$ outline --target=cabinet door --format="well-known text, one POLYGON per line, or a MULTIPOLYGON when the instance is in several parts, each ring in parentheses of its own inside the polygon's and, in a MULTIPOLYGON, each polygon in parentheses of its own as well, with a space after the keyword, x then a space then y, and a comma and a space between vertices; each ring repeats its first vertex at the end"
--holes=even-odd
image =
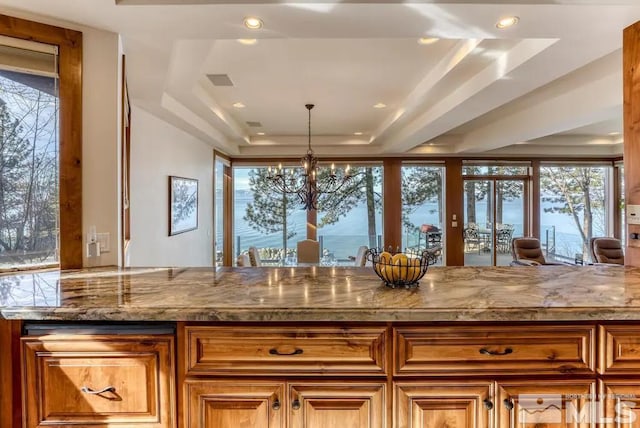
POLYGON ((494 415, 494 384, 490 382, 404 382, 395 383, 394 428, 485 428, 493 425, 494 415))
POLYGON ((185 385, 185 420, 184 427, 193 428, 284 428, 284 383, 272 382, 186 380, 185 385))
POLYGON ((290 428, 327 428, 331 427, 350 428, 380 428, 385 427, 385 383, 359 383, 355 382, 325 383, 302 382, 289 385, 289 396, 290 428))
POLYGON ((595 390, 595 382, 588 380, 581 381, 573 380, 540 380, 536 381, 510 382, 498 382, 498 396, 497 400, 499 428, 532 428, 536 427, 555 428, 592 428, 596 427, 597 411, 597 406, 595 390))
POLYGON ((601 426, 613 426, 621 428, 640 428, 640 379, 622 379, 620 380, 612 380, 600 381, 599 395, 599 399, 602 403, 603 409, 600 419, 601 426))

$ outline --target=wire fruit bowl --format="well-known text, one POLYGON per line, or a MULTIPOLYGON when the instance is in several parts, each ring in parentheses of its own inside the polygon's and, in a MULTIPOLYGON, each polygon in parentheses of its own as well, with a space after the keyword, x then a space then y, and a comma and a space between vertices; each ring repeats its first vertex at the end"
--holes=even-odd
POLYGON ((429 265, 435 263, 441 252, 441 247, 435 247, 423 250, 420 254, 415 255, 403 253, 399 251, 388 251, 372 248, 367 251, 367 260, 371 261, 375 272, 384 282, 387 287, 394 288, 402 287, 407 288, 413 288, 419 286, 419 281, 426 273, 429 265))

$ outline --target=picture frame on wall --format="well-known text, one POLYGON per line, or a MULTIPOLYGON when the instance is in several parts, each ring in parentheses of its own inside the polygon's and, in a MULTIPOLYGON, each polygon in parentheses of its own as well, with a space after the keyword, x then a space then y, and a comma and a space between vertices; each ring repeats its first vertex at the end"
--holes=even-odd
POLYGON ((197 229, 198 225, 198 180, 189 178, 174 176, 169 176, 169 236, 180 234, 197 229))

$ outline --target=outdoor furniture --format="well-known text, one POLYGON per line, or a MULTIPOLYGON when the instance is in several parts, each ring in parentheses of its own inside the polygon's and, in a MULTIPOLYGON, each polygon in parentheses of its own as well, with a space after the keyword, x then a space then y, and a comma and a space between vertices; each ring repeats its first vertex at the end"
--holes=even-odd
POLYGON ((297 242, 297 258, 298 264, 303 263, 319 263, 320 259, 320 246, 318 241, 308 239, 301 241, 297 242))
POLYGON ((248 250, 248 254, 250 261, 250 266, 257 267, 261 267, 262 265, 258 250, 255 246, 251 246, 248 250))
POLYGON ((590 246, 592 261, 596 263, 624 265, 624 254, 620 239, 609 237, 594 237, 590 239, 590 246))
POLYGON ((480 236, 479 229, 471 225, 471 223, 463 230, 463 237, 464 241, 465 251, 470 251, 476 248, 479 254, 482 246, 481 244, 483 241, 480 236))
POLYGON ((358 249, 357 253, 355 258, 354 265, 358 267, 363 267, 366 265, 367 257, 366 259, 366 254, 368 250, 368 246, 360 246, 358 249))
POLYGON ((498 252, 507 253, 510 251, 512 237, 514 230, 514 225, 506 224, 498 227, 496 233, 497 233, 496 237, 497 247, 498 252))

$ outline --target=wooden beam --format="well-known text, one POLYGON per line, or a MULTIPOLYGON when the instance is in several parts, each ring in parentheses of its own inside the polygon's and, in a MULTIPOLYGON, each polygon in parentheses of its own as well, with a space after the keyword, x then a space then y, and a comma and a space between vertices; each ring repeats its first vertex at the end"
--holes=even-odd
MULTIPOLYGON (((623 78, 624 144, 625 187, 626 205, 640 205, 640 21, 626 28, 623 33, 623 78)), ((626 229, 627 236, 626 245, 625 264, 631 266, 640 266, 640 239, 630 239, 631 234, 640 234, 640 225, 633 225, 627 224, 626 229)))
POLYGON ((384 213, 383 220, 384 248, 390 247, 394 250, 402 247, 402 191, 401 187, 402 177, 402 159, 394 158, 388 158, 383 163, 383 199, 384 213))

